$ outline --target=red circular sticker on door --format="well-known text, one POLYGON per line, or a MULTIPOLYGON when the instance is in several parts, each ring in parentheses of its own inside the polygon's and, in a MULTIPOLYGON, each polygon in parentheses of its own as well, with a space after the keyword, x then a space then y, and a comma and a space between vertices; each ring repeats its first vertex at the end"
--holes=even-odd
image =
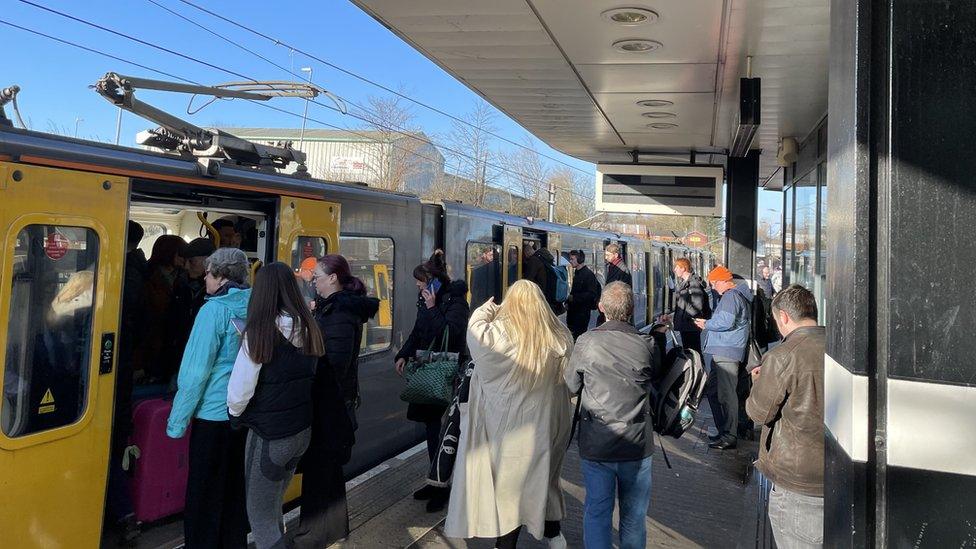
POLYGON ((47 257, 53 260, 60 260, 65 256, 69 248, 69 241, 65 236, 57 232, 53 232, 46 237, 44 246, 47 257))

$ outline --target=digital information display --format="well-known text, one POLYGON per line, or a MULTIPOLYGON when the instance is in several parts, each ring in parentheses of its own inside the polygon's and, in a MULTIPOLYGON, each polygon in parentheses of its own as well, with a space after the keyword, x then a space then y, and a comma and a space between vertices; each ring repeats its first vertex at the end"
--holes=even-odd
POLYGON ((720 166, 662 166, 631 164, 602 164, 597 166, 596 179, 596 211, 619 213, 633 213, 722 217, 722 187, 724 180, 724 169, 720 166))

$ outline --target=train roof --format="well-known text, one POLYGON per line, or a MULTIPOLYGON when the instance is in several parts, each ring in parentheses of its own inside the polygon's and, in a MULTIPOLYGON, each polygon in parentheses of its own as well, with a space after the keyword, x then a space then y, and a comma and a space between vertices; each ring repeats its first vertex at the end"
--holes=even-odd
POLYGON ((284 194, 317 198, 327 198, 327 192, 360 195, 364 198, 371 196, 397 197, 409 200, 420 200, 415 195, 371 188, 361 184, 337 182, 242 167, 216 161, 199 162, 195 159, 130 147, 102 143, 10 127, 0 127, 0 157, 6 156, 19 162, 140 178, 201 185, 234 186, 248 190, 278 192, 284 194))

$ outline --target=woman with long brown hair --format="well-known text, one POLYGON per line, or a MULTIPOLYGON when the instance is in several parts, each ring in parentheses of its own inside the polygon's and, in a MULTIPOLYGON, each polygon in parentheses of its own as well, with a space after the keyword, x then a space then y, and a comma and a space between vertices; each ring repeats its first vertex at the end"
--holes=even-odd
POLYGON ((569 390, 561 379, 573 346, 571 333, 553 314, 540 288, 529 280, 520 280, 511 285, 500 307, 490 300, 474 311, 468 324, 467 343, 475 367, 470 378, 468 408, 461 411, 461 430, 445 532, 448 536, 462 538, 483 537, 496 538, 495 548, 514 548, 523 527, 537 539, 547 538, 550 547, 565 548, 566 542, 560 531, 560 522, 566 510, 558 478, 569 439, 572 413, 569 390))
POLYGON ((348 262, 342 255, 330 254, 318 259, 312 271, 312 280, 317 296, 314 316, 324 337, 326 352, 319 360, 313 387, 313 417, 311 442, 300 464, 303 475, 300 523, 294 541, 299 549, 326 547, 349 535, 348 512, 342 466, 350 460, 356 426, 355 415, 359 402, 358 361, 362 340, 364 323, 378 312, 379 300, 366 295, 365 285, 360 279, 352 276, 348 262))
POLYGON ((227 403, 229 413, 235 421, 249 428, 246 447, 245 467, 247 512, 256 547, 262 549, 283 544, 282 499, 299 461, 310 441, 313 410, 312 387, 318 357, 324 355, 324 346, 318 326, 303 299, 290 267, 279 261, 259 269, 254 283, 241 345, 228 386, 227 403))

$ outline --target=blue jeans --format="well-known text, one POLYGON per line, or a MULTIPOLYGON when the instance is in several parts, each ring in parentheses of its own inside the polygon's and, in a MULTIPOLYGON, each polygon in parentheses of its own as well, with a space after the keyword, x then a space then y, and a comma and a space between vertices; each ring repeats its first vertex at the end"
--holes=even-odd
POLYGON ((641 460, 618 462, 607 462, 582 460, 582 469, 586 491, 584 515, 584 544, 587 549, 610 549, 612 545, 612 515, 616 498, 615 491, 619 491, 620 518, 619 523, 620 549, 643 549, 646 545, 646 525, 645 521, 650 499, 652 475, 652 458, 649 456, 641 460))

